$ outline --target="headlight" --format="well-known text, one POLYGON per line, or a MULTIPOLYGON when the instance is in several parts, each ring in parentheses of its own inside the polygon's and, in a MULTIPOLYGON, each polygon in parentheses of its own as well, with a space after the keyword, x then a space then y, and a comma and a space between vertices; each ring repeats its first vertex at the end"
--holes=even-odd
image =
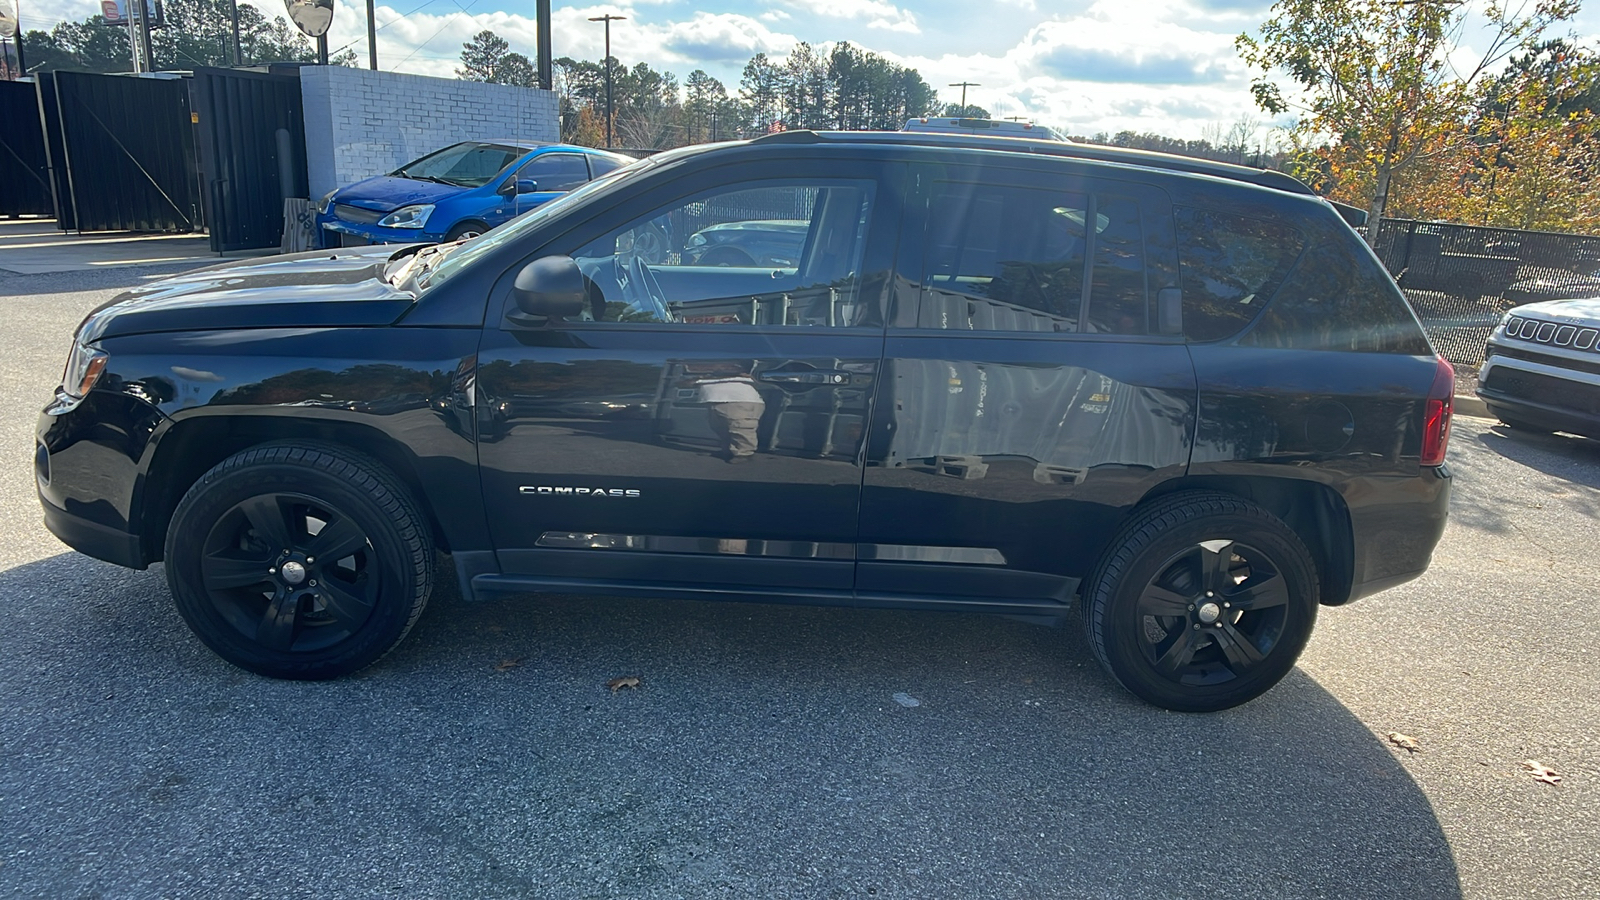
POLYGON ((411 229, 420 229, 424 227, 434 209, 434 205, 426 204, 403 207, 385 216, 376 223, 380 226, 411 229))
POLYGON ((326 194, 315 203, 315 212, 320 215, 326 213, 332 202, 337 190, 336 189, 326 194))
POLYGON ((61 393, 73 401, 78 401, 88 395, 105 370, 109 357, 104 351, 90 347, 75 341, 72 350, 69 355, 62 379, 61 393))

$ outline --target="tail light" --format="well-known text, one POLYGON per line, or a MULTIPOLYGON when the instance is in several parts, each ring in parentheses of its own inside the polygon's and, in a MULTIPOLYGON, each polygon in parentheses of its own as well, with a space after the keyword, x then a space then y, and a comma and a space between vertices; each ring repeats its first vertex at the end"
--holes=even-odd
POLYGON ((1422 466, 1439 466, 1445 461, 1452 420, 1455 376, 1453 366, 1441 356, 1437 361, 1436 376, 1425 403, 1421 457, 1420 461, 1422 466))

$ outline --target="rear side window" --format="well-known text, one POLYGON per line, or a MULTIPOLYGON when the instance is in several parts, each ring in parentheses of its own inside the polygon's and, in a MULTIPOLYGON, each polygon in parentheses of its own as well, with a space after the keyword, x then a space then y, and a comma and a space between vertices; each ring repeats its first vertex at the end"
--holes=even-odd
POLYGON ((1148 301, 1143 224, 1137 200, 1113 195, 1045 188, 948 182, 936 184, 929 210, 929 227, 924 257, 923 294, 916 327, 946 329, 1070 333, 1081 332, 1140 334, 1148 333, 1148 301), (1088 321, 1080 325, 1087 286, 1089 290, 1088 321), (1093 263, 1087 285, 1084 266, 1092 256, 1093 263))
POLYGON ((1299 231, 1284 223, 1208 209, 1175 208, 1179 244, 1184 332, 1192 341, 1214 341, 1230 337, 1242 331, 1259 313, 1283 283, 1304 248, 1305 240, 1299 231))
POLYGON ((1367 252, 1358 252, 1353 235, 1319 234, 1253 329, 1241 342, 1249 345, 1275 348, 1382 352, 1427 355, 1432 352, 1420 326, 1401 295, 1367 252))

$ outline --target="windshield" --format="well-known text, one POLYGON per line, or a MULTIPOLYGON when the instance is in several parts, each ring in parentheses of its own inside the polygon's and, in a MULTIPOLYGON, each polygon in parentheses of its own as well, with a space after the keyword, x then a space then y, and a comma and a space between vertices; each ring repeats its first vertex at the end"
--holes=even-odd
POLYGON ((618 169, 592 181, 582 187, 542 204, 531 211, 476 238, 447 246, 446 251, 418 263, 413 272, 420 295, 445 282, 483 256, 490 254, 503 245, 514 242, 549 219, 564 212, 589 198, 608 191, 652 167, 653 161, 645 160, 618 169))
POLYGON ((440 150, 409 163, 392 173, 397 176, 467 187, 478 187, 485 184, 518 159, 527 153, 526 149, 502 145, 476 142, 464 142, 440 150))

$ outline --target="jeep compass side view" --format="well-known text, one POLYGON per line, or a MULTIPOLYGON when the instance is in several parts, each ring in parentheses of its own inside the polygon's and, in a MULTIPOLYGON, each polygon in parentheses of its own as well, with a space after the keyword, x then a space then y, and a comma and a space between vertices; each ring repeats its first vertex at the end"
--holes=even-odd
POLYGON ((339 249, 222 265, 138 287, 91 313, 76 332, 62 384, 41 417, 34 468, 48 528, 78 551, 131 568, 162 561, 178 609, 200 639, 231 663, 274 678, 334 678, 371 664, 399 642, 424 610, 443 551, 468 599, 509 592, 736 600, 997 613, 1058 619, 1076 607, 1093 654, 1116 681, 1146 701, 1180 711, 1222 710, 1261 695, 1294 667, 1320 607, 1342 605, 1420 575, 1446 523, 1452 371, 1433 351, 1400 292, 1337 209, 1280 172, 1050 141, 949 135, 788 132, 747 142, 672 150, 612 173, 479 238, 441 245, 339 249), (784 249, 710 257, 691 237, 771 233, 782 222, 784 249))

